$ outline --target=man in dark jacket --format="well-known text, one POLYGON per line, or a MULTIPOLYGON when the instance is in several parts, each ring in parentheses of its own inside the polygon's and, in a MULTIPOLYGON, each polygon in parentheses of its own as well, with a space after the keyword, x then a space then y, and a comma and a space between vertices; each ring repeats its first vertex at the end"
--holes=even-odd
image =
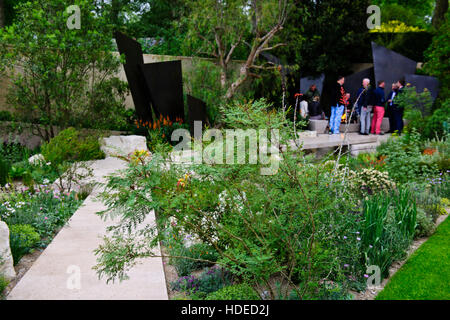
POLYGON ((405 85, 405 81, 400 79, 397 83, 398 91, 396 97, 394 98, 393 111, 393 115, 395 126, 395 130, 398 132, 399 136, 402 132, 404 126, 403 119, 404 109, 397 104, 395 103, 395 99, 399 99, 397 98, 403 93, 403 89, 405 85))
POLYGON ((329 124, 330 130, 329 134, 338 134, 341 122, 341 120, 344 110, 346 92, 343 86, 345 82, 345 77, 339 76, 337 81, 333 88, 332 93, 332 101, 330 121, 329 124))
POLYGON ((397 84, 396 83, 392 83, 392 89, 390 93, 388 94, 387 99, 386 106, 387 104, 387 113, 388 113, 390 129, 389 129, 388 133, 392 133, 396 131, 395 126, 396 128, 394 117, 394 100, 397 94, 398 90, 397 84))
POLYGON ((374 90, 373 99, 374 97, 373 105, 374 103, 373 111, 374 109, 374 114, 372 118, 371 131, 372 134, 382 135, 385 134, 381 132, 381 126, 382 122, 385 112, 384 106, 385 102, 385 94, 384 92, 385 82, 381 80, 379 82, 378 80, 378 85, 377 89, 374 90))

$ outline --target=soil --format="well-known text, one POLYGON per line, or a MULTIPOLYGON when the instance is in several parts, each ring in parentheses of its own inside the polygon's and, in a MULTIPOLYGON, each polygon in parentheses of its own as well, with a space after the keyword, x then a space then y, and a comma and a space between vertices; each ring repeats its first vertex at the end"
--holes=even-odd
POLYGON ((171 283, 177 280, 178 279, 178 275, 176 270, 174 266, 169 264, 168 251, 164 246, 160 244, 162 258, 163 262, 163 266, 165 275, 167 291, 169 299, 169 300, 173 300, 175 297, 179 297, 180 293, 171 289, 171 283))

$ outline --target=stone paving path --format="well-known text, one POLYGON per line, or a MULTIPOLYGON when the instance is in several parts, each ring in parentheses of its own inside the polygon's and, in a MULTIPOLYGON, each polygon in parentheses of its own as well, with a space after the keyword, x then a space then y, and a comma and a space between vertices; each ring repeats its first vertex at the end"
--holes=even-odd
MULTIPOLYGON (((107 284, 105 279, 98 279, 96 272, 92 268, 96 263, 96 257, 93 252, 102 242, 102 237, 105 233, 106 227, 115 222, 111 220, 103 221, 94 213, 106 209, 102 203, 95 201, 95 190, 74 214, 67 225, 63 228, 8 295, 7 300, 16 300, 20 299, 31 300, 39 299, 44 300, 125 300, 129 299, 140 300, 168 300, 163 264, 161 258, 149 258, 142 260, 128 273, 129 280, 107 284)), ((95 181, 104 181, 105 176, 125 167, 125 162, 115 158, 106 158, 106 159, 93 162, 91 166, 94 170, 95 181)), ((142 224, 150 224, 154 223, 155 218, 153 211, 142 224)), ((159 254, 159 248, 154 252, 159 254)))

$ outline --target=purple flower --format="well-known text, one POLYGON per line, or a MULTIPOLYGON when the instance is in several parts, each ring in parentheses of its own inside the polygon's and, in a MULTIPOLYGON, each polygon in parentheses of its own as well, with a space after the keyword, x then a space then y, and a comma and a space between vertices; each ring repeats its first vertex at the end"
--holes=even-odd
POLYGON ((369 248, 373 248, 373 246, 371 245, 369 245, 369 248))
POLYGON ((348 268, 349 266, 349 264, 344 264, 344 268, 348 268))
POLYGON ((348 238, 345 236, 343 236, 343 239, 346 240, 348 238))
POLYGON ((365 278, 369 278, 369 275, 365 274, 364 275, 365 278))
POLYGON ((360 241, 362 239, 358 237, 357 236, 357 241, 360 241))

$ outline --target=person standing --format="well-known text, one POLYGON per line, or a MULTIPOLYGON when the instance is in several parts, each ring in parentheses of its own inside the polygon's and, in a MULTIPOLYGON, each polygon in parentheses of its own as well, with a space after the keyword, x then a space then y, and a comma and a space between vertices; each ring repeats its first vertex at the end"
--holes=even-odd
POLYGON ((403 89, 405 85, 405 81, 400 79, 397 83, 398 91, 396 95, 396 97, 394 97, 393 112, 394 121, 395 125, 395 130, 400 136, 402 132, 404 125, 403 120, 404 108, 400 107, 396 102, 395 104, 395 99, 399 99, 397 97, 403 93, 403 89))
POLYGON ((362 86, 358 93, 359 99, 358 104, 358 108, 360 111, 360 135, 369 135, 370 126, 371 122, 371 115, 373 103, 373 93, 370 84, 370 79, 366 78, 362 82, 362 86))
POLYGON ((339 76, 337 81, 333 88, 332 95, 332 101, 330 121, 329 124, 330 130, 329 134, 339 134, 340 125, 342 116, 344 111, 345 99, 346 93, 343 84, 345 83, 345 79, 343 76, 339 76))
POLYGON ((381 80, 378 83, 378 87, 373 91, 374 114, 372 119, 371 130, 371 134, 384 135, 381 131, 381 126, 385 112, 384 106, 385 102, 385 94, 384 92, 385 82, 381 80))
POLYGON ((387 111, 389 119, 389 129, 388 133, 394 133, 396 129, 395 129, 394 110, 393 112, 394 106, 394 100, 398 90, 397 83, 392 83, 391 91, 388 95, 387 100, 387 111))

